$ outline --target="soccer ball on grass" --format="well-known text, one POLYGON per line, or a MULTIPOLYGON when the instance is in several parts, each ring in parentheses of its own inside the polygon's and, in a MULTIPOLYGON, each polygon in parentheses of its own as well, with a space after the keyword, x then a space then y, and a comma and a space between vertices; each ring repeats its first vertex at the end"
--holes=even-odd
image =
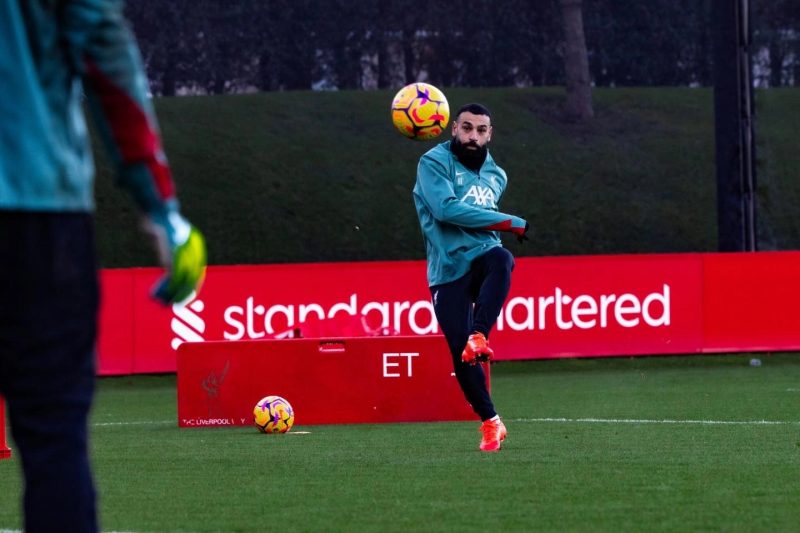
POLYGON ((440 135, 446 127, 449 119, 449 105, 445 96, 439 89, 427 83, 418 82, 404 86, 395 96, 391 105, 392 121, 396 129, 404 136, 416 140, 430 140, 440 135))
POLYGON ((274 395, 263 397, 254 408, 254 423, 261 433, 287 433, 292 427, 295 419, 293 409, 290 403, 282 397, 274 395))

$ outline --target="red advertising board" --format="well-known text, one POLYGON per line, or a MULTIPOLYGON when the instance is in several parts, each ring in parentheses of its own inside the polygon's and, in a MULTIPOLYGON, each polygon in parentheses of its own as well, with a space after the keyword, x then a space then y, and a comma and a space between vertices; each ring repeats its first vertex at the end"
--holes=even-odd
POLYGON ((98 341, 100 358, 99 363, 99 370, 101 374, 129 374, 134 372, 134 360, 140 355, 136 351, 135 340, 138 332, 133 316, 135 290, 134 283, 136 276, 134 269, 124 269, 114 270, 106 269, 101 271, 100 278, 102 293, 99 316, 99 326, 98 341))
POLYGON ((177 371, 178 420, 181 427, 245 426, 253 424, 253 408, 263 396, 280 395, 293 405, 297 424, 363 423, 474 420, 476 416, 465 399, 454 376, 446 342, 442 336, 393 336, 385 337, 326 339, 304 339, 185 343, 178 348, 177 371))
POLYGON ((7 459, 11 457, 11 450, 7 445, 5 431, 5 408, 4 401, 2 397, 0 397, 0 459, 7 459))
POLYGON ((704 336, 705 352, 761 351, 789 351, 800 350, 800 258, 800 253, 792 252, 777 253, 735 254, 710 254, 704 260, 704 336))
POLYGON ((702 337, 701 309, 699 304, 702 294, 702 261, 700 255, 685 254, 681 255, 662 255, 594 256, 544 259, 518 260, 513 277, 511 290, 491 340, 493 346, 502 359, 516 359, 668 353, 690 353, 698 350, 702 337))
MULTIPOLYGON (((672 254, 517 258, 510 294, 490 338, 498 360, 567 357, 654 354, 707 353, 744 350, 798 350, 798 314, 792 304, 800 298, 800 286, 794 273, 800 271, 800 252, 761 252, 749 254, 672 254)), ((325 263, 210 267, 200 297, 183 306, 161 307, 148 297, 149 289, 161 273, 158 269, 105 270, 102 279, 104 293, 99 348, 101 374, 176 371, 176 349, 184 342, 262 340, 277 338, 297 330, 305 337, 368 336, 380 333, 410 336, 439 334, 425 278, 424 261, 389 262, 325 263)))

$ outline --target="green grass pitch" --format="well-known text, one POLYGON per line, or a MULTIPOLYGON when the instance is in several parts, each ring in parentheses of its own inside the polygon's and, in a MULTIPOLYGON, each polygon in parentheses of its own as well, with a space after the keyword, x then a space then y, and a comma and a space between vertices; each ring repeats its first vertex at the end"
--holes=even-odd
MULTIPOLYGON (((287 435, 261 435, 253 428, 177 429, 174 375, 102 378, 92 419, 92 450, 104 531, 478 531, 488 529, 503 531, 791 531, 800 525, 800 354, 691 356, 505 362, 494 365, 492 383, 495 401, 509 428, 509 438, 500 454, 478 453, 478 422, 362 425, 302 426, 302 412, 294 429, 287 435), (759 368, 748 364, 751 357, 762 358, 759 368)), ((0 462, 0 529, 21 529, 19 456, 0 462)))

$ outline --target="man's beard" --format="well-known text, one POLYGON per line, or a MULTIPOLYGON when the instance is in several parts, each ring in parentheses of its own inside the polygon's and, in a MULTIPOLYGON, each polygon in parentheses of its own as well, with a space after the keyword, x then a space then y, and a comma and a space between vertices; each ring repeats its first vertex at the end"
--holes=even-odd
POLYGON ((464 166, 472 170, 479 170, 486 158, 488 151, 488 143, 480 147, 477 143, 471 142, 465 144, 461 143, 458 138, 454 136, 451 143, 451 151, 464 166), (476 148, 469 148, 471 146, 476 148))

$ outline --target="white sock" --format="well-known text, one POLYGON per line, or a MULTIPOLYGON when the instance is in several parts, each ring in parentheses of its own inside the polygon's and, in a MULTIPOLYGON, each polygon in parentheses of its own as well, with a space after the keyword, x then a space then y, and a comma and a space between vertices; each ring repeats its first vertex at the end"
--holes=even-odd
POLYGON ((500 416, 498 415, 496 415, 489 420, 491 421, 498 421, 500 420, 500 416))

